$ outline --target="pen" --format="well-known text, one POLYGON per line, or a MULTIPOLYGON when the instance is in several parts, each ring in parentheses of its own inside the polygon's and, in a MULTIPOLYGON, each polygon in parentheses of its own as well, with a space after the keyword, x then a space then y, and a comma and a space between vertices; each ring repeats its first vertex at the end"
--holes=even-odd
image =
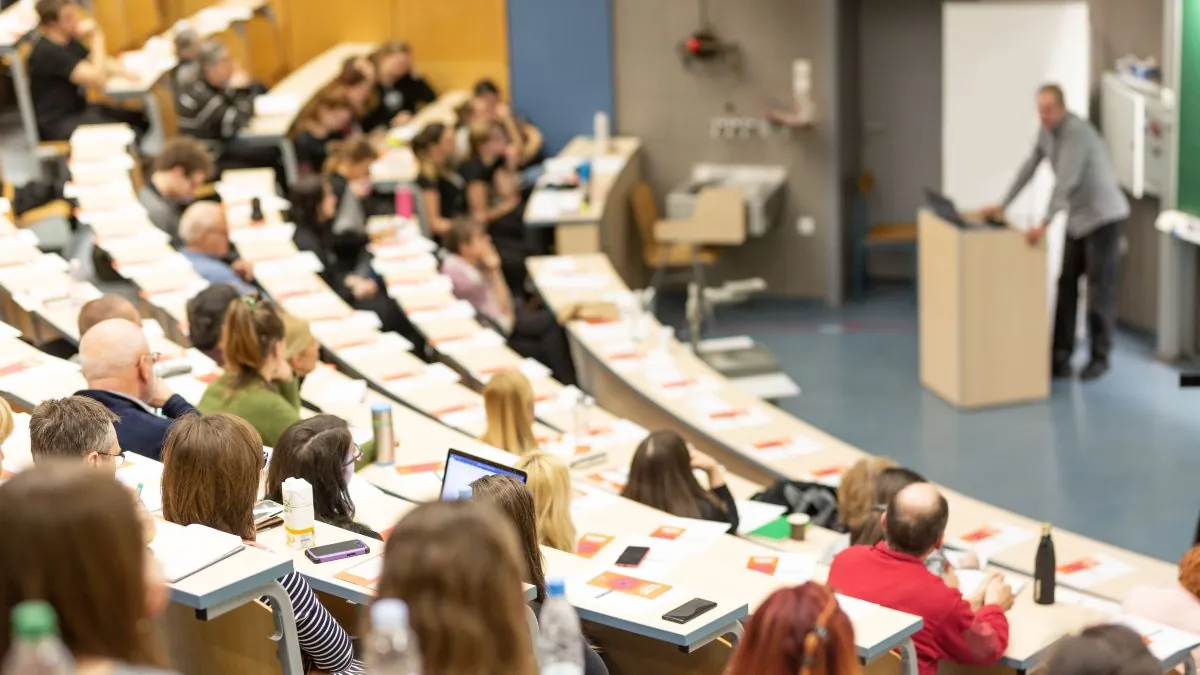
POLYGON ((140 482, 139 482, 136 489, 138 498, 141 499, 144 483, 140 482))

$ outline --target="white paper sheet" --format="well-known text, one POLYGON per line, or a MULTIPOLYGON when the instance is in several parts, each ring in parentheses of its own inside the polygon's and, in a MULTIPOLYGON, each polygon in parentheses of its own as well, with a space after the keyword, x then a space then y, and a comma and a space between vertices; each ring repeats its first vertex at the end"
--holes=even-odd
POLYGON ((801 553, 779 553, 767 555, 753 556, 748 560, 746 565, 747 569, 768 575, 791 584, 801 584, 811 580, 818 561, 815 555, 801 553))
POLYGON ((992 559, 999 553, 1015 545, 1038 536, 1036 531, 1005 523, 994 522, 982 526, 960 537, 946 542, 951 546, 964 550, 971 550, 992 559))
POLYGON ((1066 561, 1058 565, 1056 578, 1058 583, 1084 589, 1091 588, 1101 583, 1123 576, 1132 572, 1134 568, 1126 563, 1114 557, 1097 553, 1082 559, 1066 561))

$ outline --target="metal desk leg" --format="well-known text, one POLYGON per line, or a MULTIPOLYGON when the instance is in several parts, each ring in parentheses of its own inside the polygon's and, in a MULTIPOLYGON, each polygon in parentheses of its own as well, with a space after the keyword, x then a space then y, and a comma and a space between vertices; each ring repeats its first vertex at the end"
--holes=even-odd
POLYGON ((1181 662, 1184 669, 1184 675, 1197 675, 1197 670, 1195 661, 1191 653, 1188 653, 1181 662))
POLYGON ((735 621, 732 625, 709 636, 699 640, 689 645, 678 647, 682 653, 689 654, 694 653, 714 641, 723 638, 730 642, 735 648, 744 634, 744 627, 740 621, 735 621))
POLYGON ((303 675, 302 664, 298 640, 295 630, 295 618, 293 608, 285 590, 279 582, 274 582, 261 594, 270 599, 270 604, 275 621, 275 634, 270 638, 277 643, 277 654, 282 667, 282 672, 286 675, 303 675))
MULTIPOLYGON (((160 107, 155 94, 156 84, 146 91, 144 98, 144 103, 146 115, 151 125, 151 130, 157 129, 163 144, 168 140, 160 107)), ((135 140, 134 148, 140 155, 141 149, 135 140)))
POLYGON ((289 138, 283 137, 279 143, 284 171, 286 184, 290 186, 294 184, 298 177, 298 164, 293 143, 289 138))
MULTIPOLYGON (((736 647, 744 635, 744 628, 741 622, 737 622, 722 636, 730 643, 732 647, 736 647)), ((1193 672, 1191 675, 1195 675, 1193 672)))
POLYGON ((36 153, 39 141, 39 137, 36 125, 36 116, 33 105, 25 63, 15 51, 9 54, 10 62, 10 70, 12 77, 20 115, 27 142, 31 153, 36 153))
POLYGON ((911 639, 906 639, 899 647, 902 671, 906 675, 917 675, 918 669, 918 663, 914 645, 911 639))

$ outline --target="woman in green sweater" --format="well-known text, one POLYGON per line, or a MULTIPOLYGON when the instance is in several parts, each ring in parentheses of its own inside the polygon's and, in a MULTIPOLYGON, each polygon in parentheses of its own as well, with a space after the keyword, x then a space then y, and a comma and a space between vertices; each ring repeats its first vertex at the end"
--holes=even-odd
POLYGON ((299 420, 299 380, 295 378, 286 356, 284 324, 278 310, 268 301, 252 296, 244 296, 231 302, 225 317, 221 335, 221 344, 225 359, 225 373, 208 386, 197 407, 203 414, 224 413, 243 417, 259 432, 265 445, 274 446, 281 434, 293 423, 299 420))

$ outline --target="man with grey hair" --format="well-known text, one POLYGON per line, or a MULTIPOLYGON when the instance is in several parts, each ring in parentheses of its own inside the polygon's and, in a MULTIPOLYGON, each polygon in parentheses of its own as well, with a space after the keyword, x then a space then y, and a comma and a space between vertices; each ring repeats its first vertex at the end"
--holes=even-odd
POLYGON ((203 141, 217 159, 218 169, 257 167, 279 167, 279 154, 274 146, 248 144, 236 138, 238 133, 253 118, 255 90, 249 76, 234 60, 225 44, 210 38, 198 48, 195 75, 178 93, 179 132, 203 141))
POLYGON ((228 224, 222 206, 215 202, 201 201, 193 204, 184 211, 180 223, 179 235, 185 245, 181 252, 192 264, 197 273, 212 284, 231 284, 243 295, 253 293, 257 290, 249 283, 253 278, 253 269, 249 261, 239 259, 232 262, 227 262, 231 253, 228 224))
POLYGON ((1032 153, 1020 169, 1001 205, 984 209, 985 216, 998 217, 1032 178, 1043 160, 1047 160, 1055 174, 1055 185, 1046 214, 1039 225, 1026 232, 1029 243, 1034 246, 1042 239, 1053 217, 1060 211, 1067 211, 1067 231, 1058 286, 1052 345, 1051 377, 1064 378, 1072 376, 1070 364, 1076 345, 1075 341, 1079 277, 1087 276, 1087 322, 1091 343, 1090 361, 1078 376, 1084 380, 1094 380, 1108 371, 1117 318, 1117 286, 1120 256, 1121 225, 1130 214, 1130 207, 1117 178, 1104 140, 1090 123, 1067 111, 1062 90, 1057 84, 1045 84, 1037 91, 1036 104, 1041 126, 1032 153))
POLYGON ((132 322, 118 318, 99 322, 83 336, 80 345, 80 364, 89 388, 75 393, 99 402, 118 417, 114 424, 121 449, 160 461, 164 439, 172 420, 187 415, 198 415, 199 411, 173 391, 155 374, 156 355, 150 351, 148 343, 140 328, 132 322))
POLYGON ((57 460, 81 460, 89 466, 106 467, 114 471, 122 463, 123 455, 114 426, 117 416, 95 400, 81 396, 73 396, 65 398, 46 400, 37 406, 31 415, 29 426, 31 455, 35 463, 57 460))

